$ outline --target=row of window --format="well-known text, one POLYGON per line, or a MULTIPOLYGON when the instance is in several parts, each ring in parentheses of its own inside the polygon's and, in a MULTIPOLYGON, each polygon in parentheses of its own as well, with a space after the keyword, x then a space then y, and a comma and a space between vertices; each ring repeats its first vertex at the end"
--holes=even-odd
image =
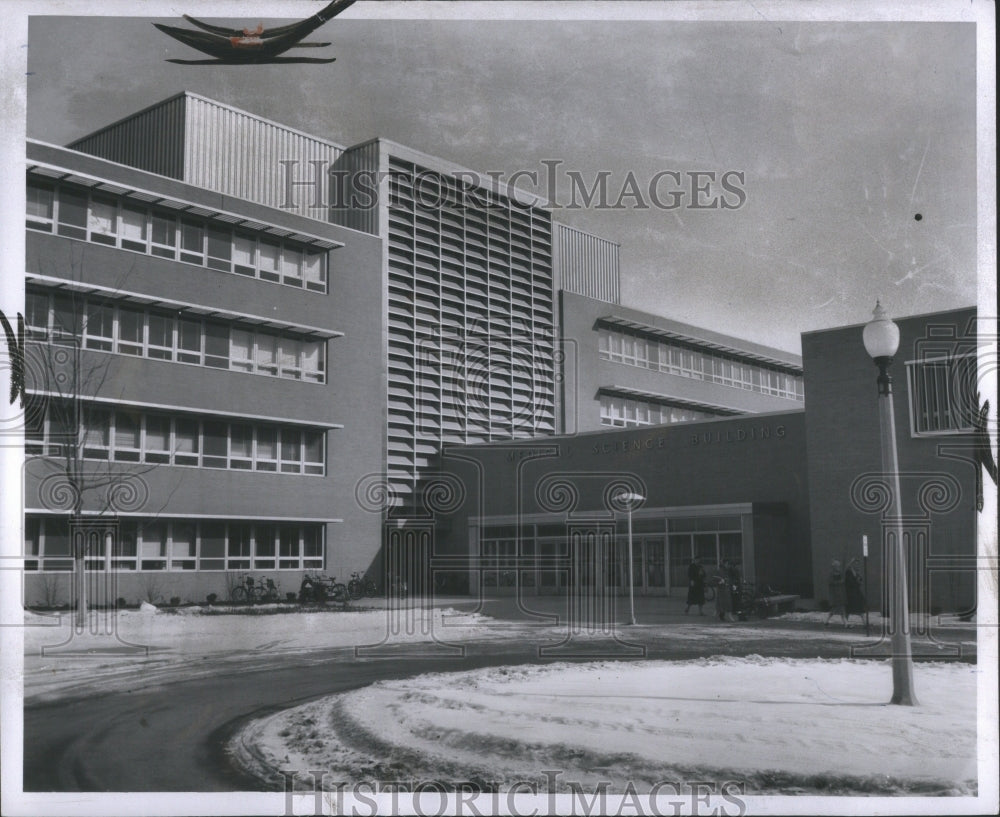
POLYGON ((189 416, 139 412, 88 405, 81 411, 79 432, 72 428, 76 420, 70 403, 55 402, 42 411, 29 412, 38 422, 26 431, 26 454, 43 454, 59 443, 80 444, 85 459, 268 472, 321 475, 325 473, 325 439, 323 431, 261 423, 237 422, 189 416))
POLYGON ((321 383, 325 381, 325 341, 307 339, 164 310, 111 302, 97 297, 71 293, 28 290, 26 294, 26 324, 29 338, 78 337, 86 349, 234 370, 321 383))
POLYGON ((233 228, 223 223, 162 209, 150 208, 135 200, 67 185, 48 184, 28 181, 26 219, 28 228, 143 253, 324 293, 327 289, 326 253, 294 242, 233 228))
POLYGON ((699 351, 622 332, 602 328, 599 332, 599 352, 601 358, 635 366, 707 381, 752 391, 798 400, 804 400, 802 377, 770 369, 707 352, 699 351))
MULTIPOLYGON (((105 540, 92 542, 86 556, 86 568, 90 570, 155 571, 222 570, 321 570, 324 566, 324 532, 321 524, 263 522, 161 520, 157 519, 120 519, 117 535, 105 540)), ((73 569, 69 524, 66 518, 28 516, 25 521, 25 553, 27 570, 68 571, 73 569)))
POLYGON ((727 415, 687 408, 608 395, 600 395, 600 421, 602 425, 622 427, 631 427, 686 422, 709 419, 727 415))

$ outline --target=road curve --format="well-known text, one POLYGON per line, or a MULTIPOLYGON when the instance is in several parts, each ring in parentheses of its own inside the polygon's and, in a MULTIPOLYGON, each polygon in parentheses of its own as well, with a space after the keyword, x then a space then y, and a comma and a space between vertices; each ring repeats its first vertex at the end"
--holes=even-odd
MULTIPOLYGON (((573 659, 569 656, 540 659, 535 644, 490 642, 466 645, 464 658, 428 658, 416 649, 413 657, 388 659, 356 659, 352 649, 324 650, 307 654, 255 657, 242 666, 220 662, 218 673, 148 688, 26 706, 24 714, 24 791, 202 791, 207 792, 260 790, 260 785, 232 767, 223 749, 227 739, 244 721, 330 694, 350 690, 379 680, 402 678, 427 672, 462 671, 491 666, 573 659)), ((647 645, 646 658, 679 660, 699 658, 711 654, 846 658, 842 642, 803 642, 770 638, 714 643, 654 641, 647 645)), ((276 779, 274 788, 280 791, 282 782, 276 779)))

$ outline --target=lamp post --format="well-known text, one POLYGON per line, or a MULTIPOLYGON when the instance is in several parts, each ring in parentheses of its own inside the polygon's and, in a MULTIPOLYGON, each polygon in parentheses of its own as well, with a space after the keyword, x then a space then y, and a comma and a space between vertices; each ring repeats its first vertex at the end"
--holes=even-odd
POLYGON ((632 531, 632 511, 634 503, 643 501, 645 497, 637 493, 631 492, 624 492, 618 495, 618 499, 627 505, 628 538, 628 577, 630 612, 630 625, 635 625, 637 622, 635 614, 634 601, 633 550, 632 531))
POLYGON ((901 515, 900 485, 892 390, 889 367, 899 345, 899 328, 887 315, 878 301, 873 313, 873 320, 866 324, 863 331, 864 346, 878 368, 878 399, 881 445, 882 471, 889 480, 890 498, 888 535, 894 539, 889 556, 890 607, 893 684, 892 704, 918 705, 913 689, 913 665, 910 641, 905 556, 901 515))

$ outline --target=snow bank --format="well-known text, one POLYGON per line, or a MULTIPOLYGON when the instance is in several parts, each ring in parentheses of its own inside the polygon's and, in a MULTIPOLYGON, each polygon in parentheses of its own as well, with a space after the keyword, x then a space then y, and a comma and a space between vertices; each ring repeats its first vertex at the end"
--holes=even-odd
POLYGON ((914 672, 920 707, 889 706, 892 673, 888 662, 776 659, 753 656, 743 659, 721 657, 687 662, 600 663, 585 665, 522 666, 388 681, 291 709, 250 724, 231 744, 231 751, 264 776, 278 768, 328 769, 338 781, 373 781, 388 767, 397 780, 491 780, 501 787, 514 781, 539 778, 545 769, 560 769, 564 780, 594 785, 605 779, 621 792, 630 780, 638 788, 666 779, 746 780, 748 793, 834 792, 967 794, 976 791, 976 667, 965 664, 920 664, 914 672))

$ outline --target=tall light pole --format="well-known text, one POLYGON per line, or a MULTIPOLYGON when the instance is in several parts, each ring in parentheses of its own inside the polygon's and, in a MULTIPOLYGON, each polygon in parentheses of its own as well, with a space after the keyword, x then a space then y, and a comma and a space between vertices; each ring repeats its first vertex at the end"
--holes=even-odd
POLYGON ((645 496, 632 492, 624 492, 618 495, 618 499, 626 504, 627 510, 628 532, 628 577, 630 612, 630 625, 637 624, 634 605, 634 566, 632 532, 632 511, 634 504, 644 500, 645 496))
POLYGON ((887 315, 878 301, 873 313, 873 320, 864 326, 863 341, 867 352, 873 359, 879 371, 877 380, 881 446, 882 471, 889 481, 890 495, 888 536, 892 539, 889 557, 892 563, 889 571, 891 602, 890 609, 893 686, 892 704, 917 705, 918 701, 913 691, 913 666, 911 650, 905 557, 901 513, 901 498, 891 377, 888 370, 899 345, 899 328, 887 315))

